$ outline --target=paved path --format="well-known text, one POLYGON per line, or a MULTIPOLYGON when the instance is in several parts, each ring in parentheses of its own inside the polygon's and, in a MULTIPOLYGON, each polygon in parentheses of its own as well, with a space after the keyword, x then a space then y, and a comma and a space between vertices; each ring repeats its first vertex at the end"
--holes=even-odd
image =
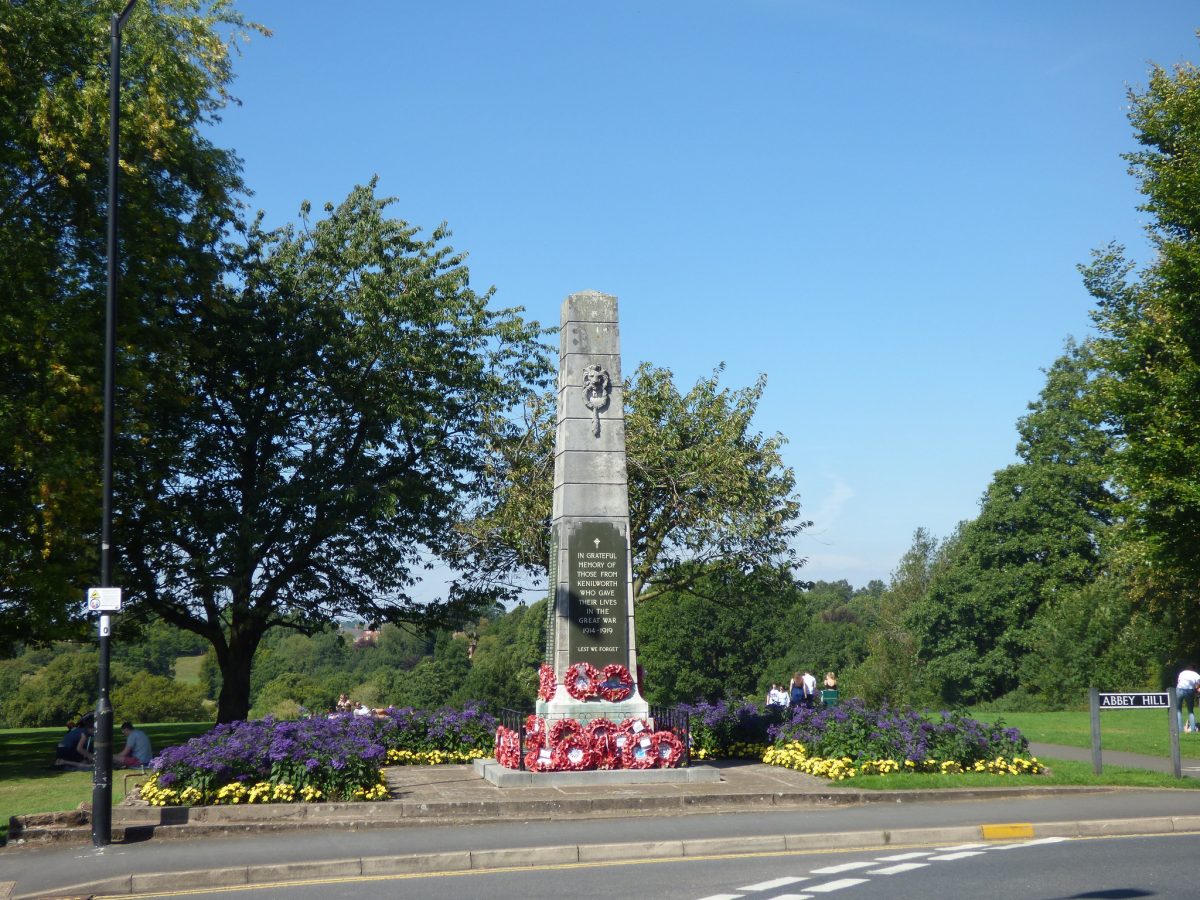
MULTIPOLYGON (((1169 758, 1105 750, 1102 754, 1102 763, 1105 768, 1110 766, 1145 769, 1170 774, 1172 773, 1172 763, 1169 758)), ((1056 745, 1030 743, 1030 753, 1040 758, 1047 758, 1092 763, 1091 749, 1056 745)), ((1183 757, 1181 764, 1181 772, 1184 777, 1200 778, 1200 760, 1183 757)), ((1192 746, 1184 745, 1185 749, 1192 750, 1192 746)))

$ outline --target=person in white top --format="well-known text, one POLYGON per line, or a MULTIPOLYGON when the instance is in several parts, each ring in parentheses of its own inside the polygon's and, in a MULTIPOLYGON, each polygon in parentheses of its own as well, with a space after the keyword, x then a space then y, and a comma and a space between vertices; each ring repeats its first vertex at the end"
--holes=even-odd
POLYGON ((805 705, 809 707, 813 707, 816 690, 816 679, 809 671, 805 670, 802 677, 805 701, 805 705))
POLYGON ((1191 669, 1185 669, 1179 673, 1176 687, 1177 713, 1180 729, 1186 733, 1196 731, 1196 725, 1194 709, 1197 688, 1200 684, 1200 674, 1191 669), (1185 702, 1188 710, 1188 720, 1185 727, 1182 713, 1185 702))

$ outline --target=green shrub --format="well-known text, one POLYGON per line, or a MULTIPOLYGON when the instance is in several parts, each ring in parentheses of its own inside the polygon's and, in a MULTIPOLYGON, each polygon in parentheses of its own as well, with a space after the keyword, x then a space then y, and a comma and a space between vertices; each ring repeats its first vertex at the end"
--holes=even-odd
POLYGON ((198 686, 181 684, 168 677, 146 673, 138 673, 114 691, 112 696, 115 721, 129 720, 137 722, 189 722, 202 721, 209 717, 203 703, 203 691, 198 686))

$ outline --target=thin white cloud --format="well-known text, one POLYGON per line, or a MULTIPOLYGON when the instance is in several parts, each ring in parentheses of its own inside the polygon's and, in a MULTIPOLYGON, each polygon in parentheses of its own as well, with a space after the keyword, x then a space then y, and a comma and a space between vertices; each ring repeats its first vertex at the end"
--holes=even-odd
POLYGON ((855 492, 837 473, 826 476, 828 480, 832 482, 832 489, 820 501, 820 505, 810 514, 813 522, 813 530, 822 534, 836 523, 846 503, 855 496, 855 492))

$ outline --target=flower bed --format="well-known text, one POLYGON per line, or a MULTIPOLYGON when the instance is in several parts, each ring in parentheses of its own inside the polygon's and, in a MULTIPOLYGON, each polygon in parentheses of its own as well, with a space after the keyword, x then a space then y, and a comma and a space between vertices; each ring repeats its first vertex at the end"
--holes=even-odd
POLYGON ((700 701, 693 704, 683 704, 679 708, 688 715, 692 742, 692 758, 698 760, 742 758, 760 759, 769 745, 768 732, 770 726, 780 724, 787 710, 773 706, 762 706, 749 701, 739 703, 721 700, 716 702, 700 701))
POLYGON ((978 760, 966 767, 956 761, 927 759, 917 762, 906 760, 902 763, 889 759, 871 759, 855 761, 848 757, 838 758, 810 757, 804 745, 797 741, 791 741, 768 748, 763 757, 764 763, 790 768, 835 781, 841 781, 861 775, 887 775, 901 772, 950 774, 977 773, 997 775, 1033 775, 1041 773, 1044 769, 1036 757, 1002 756, 987 760, 978 760))
POLYGON ((289 721, 262 720, 221 725, 185 744, 167 749, 152 761, 154 776, 141 789, 141 797, 155 806, 370 800, 387 799, 382 770, 383 765, 464 763, 483 756, 496 720, 473 703, 461 710, 445 708, 434 711, 390 709, 380 717, 362 717, 346 714, 289 721))
MULTIPOLYGON (((602 769, 619 769, 674 768, 681 764, 684 754, 683 743, 670 731, 654 731, 645 719, 629 718, 620 723, 600 718, 591 720, 585 728, 576 719, 566 718, 549 723, 541 717, 529 715, 524 726, 525 768, 530 771, 580 771, 602 769)), ((520 763, 516 731, 500 726, 495 734, 495 757, 500 764, 508 768, 518 768, 520 763)))
POLYGON ((869 774, 885 775, 903 771, 951 773, 976 772, 1003 775, 1036 774, 1043 770, 1036 758, 1026 757, 1029 742, 1015 729, 981 723, 958 712, 944 712, 932 718, 910 708, 869 709, 856 698, 836 707, 794 710, 791 719, 767 728, 773 744, 763 756, 763 761, 838 780, 869 774))

